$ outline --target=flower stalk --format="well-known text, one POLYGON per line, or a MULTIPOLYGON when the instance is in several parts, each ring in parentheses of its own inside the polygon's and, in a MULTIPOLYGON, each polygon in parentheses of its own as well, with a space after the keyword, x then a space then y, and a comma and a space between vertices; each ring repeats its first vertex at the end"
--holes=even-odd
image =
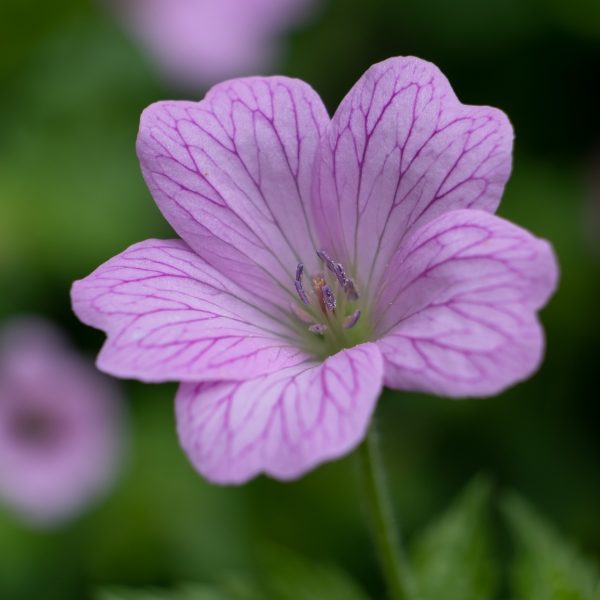
POLYGON ((410 600, 414 599, 409 571, 401 544, 398 526, 395 520, 382 461, 379 445, 379 438, 374 422, 372 422, 366 437, 357 451, 362 479, 362 487, 365 498, 365 503, 369 513, 374 544, 378 553, 389 594, 390 600, 410 600))

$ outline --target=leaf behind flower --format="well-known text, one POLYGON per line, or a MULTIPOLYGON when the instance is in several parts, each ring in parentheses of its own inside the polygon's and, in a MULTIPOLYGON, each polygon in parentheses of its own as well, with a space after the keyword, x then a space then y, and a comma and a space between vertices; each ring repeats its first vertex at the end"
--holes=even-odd
POLYGON ((492 487, 487 478, 477 477, 466 488, 443 515, 432 522, 413 544, 411 556, 418 591, 417 600, 490 600, 495 597, 497 577, 490 540, 489 525, 489 509, 492 487))
POLYGON ((587 559, 538 514, 526 501, 516 494, 508 494, 502 503, 502 509, 517 546, 517 552, 513 562, 511 580, 515 600, 600 600, 600 580, 597 566, 587 559))

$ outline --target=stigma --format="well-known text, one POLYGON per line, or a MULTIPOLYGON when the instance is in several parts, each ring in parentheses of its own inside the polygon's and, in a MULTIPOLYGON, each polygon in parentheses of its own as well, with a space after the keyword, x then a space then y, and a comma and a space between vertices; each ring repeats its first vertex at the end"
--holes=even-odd
POLYGON ((320 249, 316 252, 325 269, 309 276, 305 273, 303 262, 297 265, 294 283, 297 295, 304 306, 302 309, 293 302, 292 311, 299 320, 308 325, 308 331, 319 336, 325 335, 328 331, 340 329, 352 329, 358 322, 361 316, 361 311, 352 306, 359 298, 359 293, 353 279, 349 276, 341 263, 334 261, 324 250, 320 249), (305 288, 305 278, 308 282, 305 288))

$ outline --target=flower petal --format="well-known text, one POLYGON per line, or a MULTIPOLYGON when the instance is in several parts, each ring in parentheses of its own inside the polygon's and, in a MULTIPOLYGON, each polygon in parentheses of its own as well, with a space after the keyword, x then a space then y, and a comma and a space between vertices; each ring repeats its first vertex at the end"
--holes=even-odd
POLYGON ((497 208, 506 181, 510 173, 513 132, 507 117, 496 108, 461 105, 444 76, 434 64, 412 57, 399 57, 386 60, 371 67, 355 85, 340 105, 320 149, 313 202, 316 223, 323 247, 333 256, 354 268, 363 289, 377 285, 387 264, 408 231, 447 211, 462 208, 477 208, 492 212, 497 208))
POLYGON ((285 323, 279 322, 265 311, 256 300, 203 261, 184 242, 177 240, 149 240, 133 246, 104 264, 86 278, 73 284, 72 295, 74 311, 83 322, 106 332, 108 337, 98 359, 98 367, 115 376, 136 378, 154 382, 171 380, 192 381, 223 379, 243 379, 284 368, 305 361, 306 355, 293 346, 292 333, 285 323))
POLYGON ((555 288, 558 274, 555 258, 549 244, 515 225, 482 211, 460 210, 439 217, 416 232, 391 262, 388 283, 382 291, 376 311, 378 315, 378 335, 384 337, 378 343, 385 359, 385 382, 392 388, 417 390, 454 397, 492 395, 529 376, 539 365, 543 351, 543 333, 536 317, 536 310, 543 306, 555 288))
POLYGON ((138 152, 144 176, 157 204, 174 229, 202 258, 242 286, 270 301, 293 294, 293 273, 297 264, 303 261, 316 266, 314 234, 309 215, 313 165, 320 137, 329 120, 321 100, 309 86, 301 81, 281 77, 234 79, 214 87, 201 102, 160 102, 147 108, 142 116, 138 141, 138 152))
POLYGON ((382 386, 383 362, 376 344, 367 343, 333 355, 320 364, 309 363, 245 382, 182 384, 176 400, 176 412, 180 441, 195 468, 210 481, 221 483, 242 483, 262 472, 279 479, 294 479, 322 462, 339 457, 354 448, 364 436, 382 386))

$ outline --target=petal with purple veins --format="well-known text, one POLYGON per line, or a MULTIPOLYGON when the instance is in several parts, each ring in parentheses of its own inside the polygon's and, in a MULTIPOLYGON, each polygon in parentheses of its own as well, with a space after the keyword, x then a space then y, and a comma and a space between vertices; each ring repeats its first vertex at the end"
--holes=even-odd
POLYGON ((497 393, 532 374, 539 365, 543 354, 543 333, 535 312, 546 303, 556 286, 558 271, 554 255, 549 244, 511 223, 482 211, 458 210, 439 217, 416 232, 403 246, 390 265, 388 278, 375 308, 377 342, 385 358, 385 382, 392 388, 423 391, 448 396, 484 396, 497 393))
POLYGON ((498 206, 503 189, 510 172, 513 132, 507 117, 495 108, 464 105, 460 103, 447 80, 434 64, 412 57, 399 57, 384 61, 371 67, 350 91, 336 112, 321 145, 314 185, 313 206, 321 244, 357 275, 361 288, 376 287, 384 274, 385 267, 408 232, 447 211, 462 208, 475 208, 493 212, 498 206))
POLYGON ((244 382, 182 384, 176 400, 176 412, 180 441, 194 467, 211 482, 240 484, 261 473, 285 480, 296 478, 323 462, 342 456, 355 447, 364 436, 382 386, 383 366, 381 355, 375 344, 367 343, 331 356, 321 364, 310 363, 244 382))
POLYGON ((75 282, 72 291, 73 308, 80 320, 107 333, 108 338, 98 358, 98 367, 115 376, 136 378, 146 381, 191 381, 225 379, 239 380, 288 367, 306 361, 306 355, 299 350, 285 313, 279 321, 275 311, 265 309, 258 300, 204 262, 184 242, 177 240, 149 240, 135 245, 107 262, 83 280, 75 282))
POLYGON ((282 77, 234 79, 216 86, 199 102, 159 102, 146 109, 142 116, 137 147, 144 177, 157 204, 174 229, 202 258, 243 287, 265 298, 289 298, 293 291, 293 272, 299 262, 308 260, 307 269, 311 273, 318 262, 314 256, 315 236, 310 216, 310 202, 313 167, 319 141, 330 119, 318 95, 306 83, 282 77))

